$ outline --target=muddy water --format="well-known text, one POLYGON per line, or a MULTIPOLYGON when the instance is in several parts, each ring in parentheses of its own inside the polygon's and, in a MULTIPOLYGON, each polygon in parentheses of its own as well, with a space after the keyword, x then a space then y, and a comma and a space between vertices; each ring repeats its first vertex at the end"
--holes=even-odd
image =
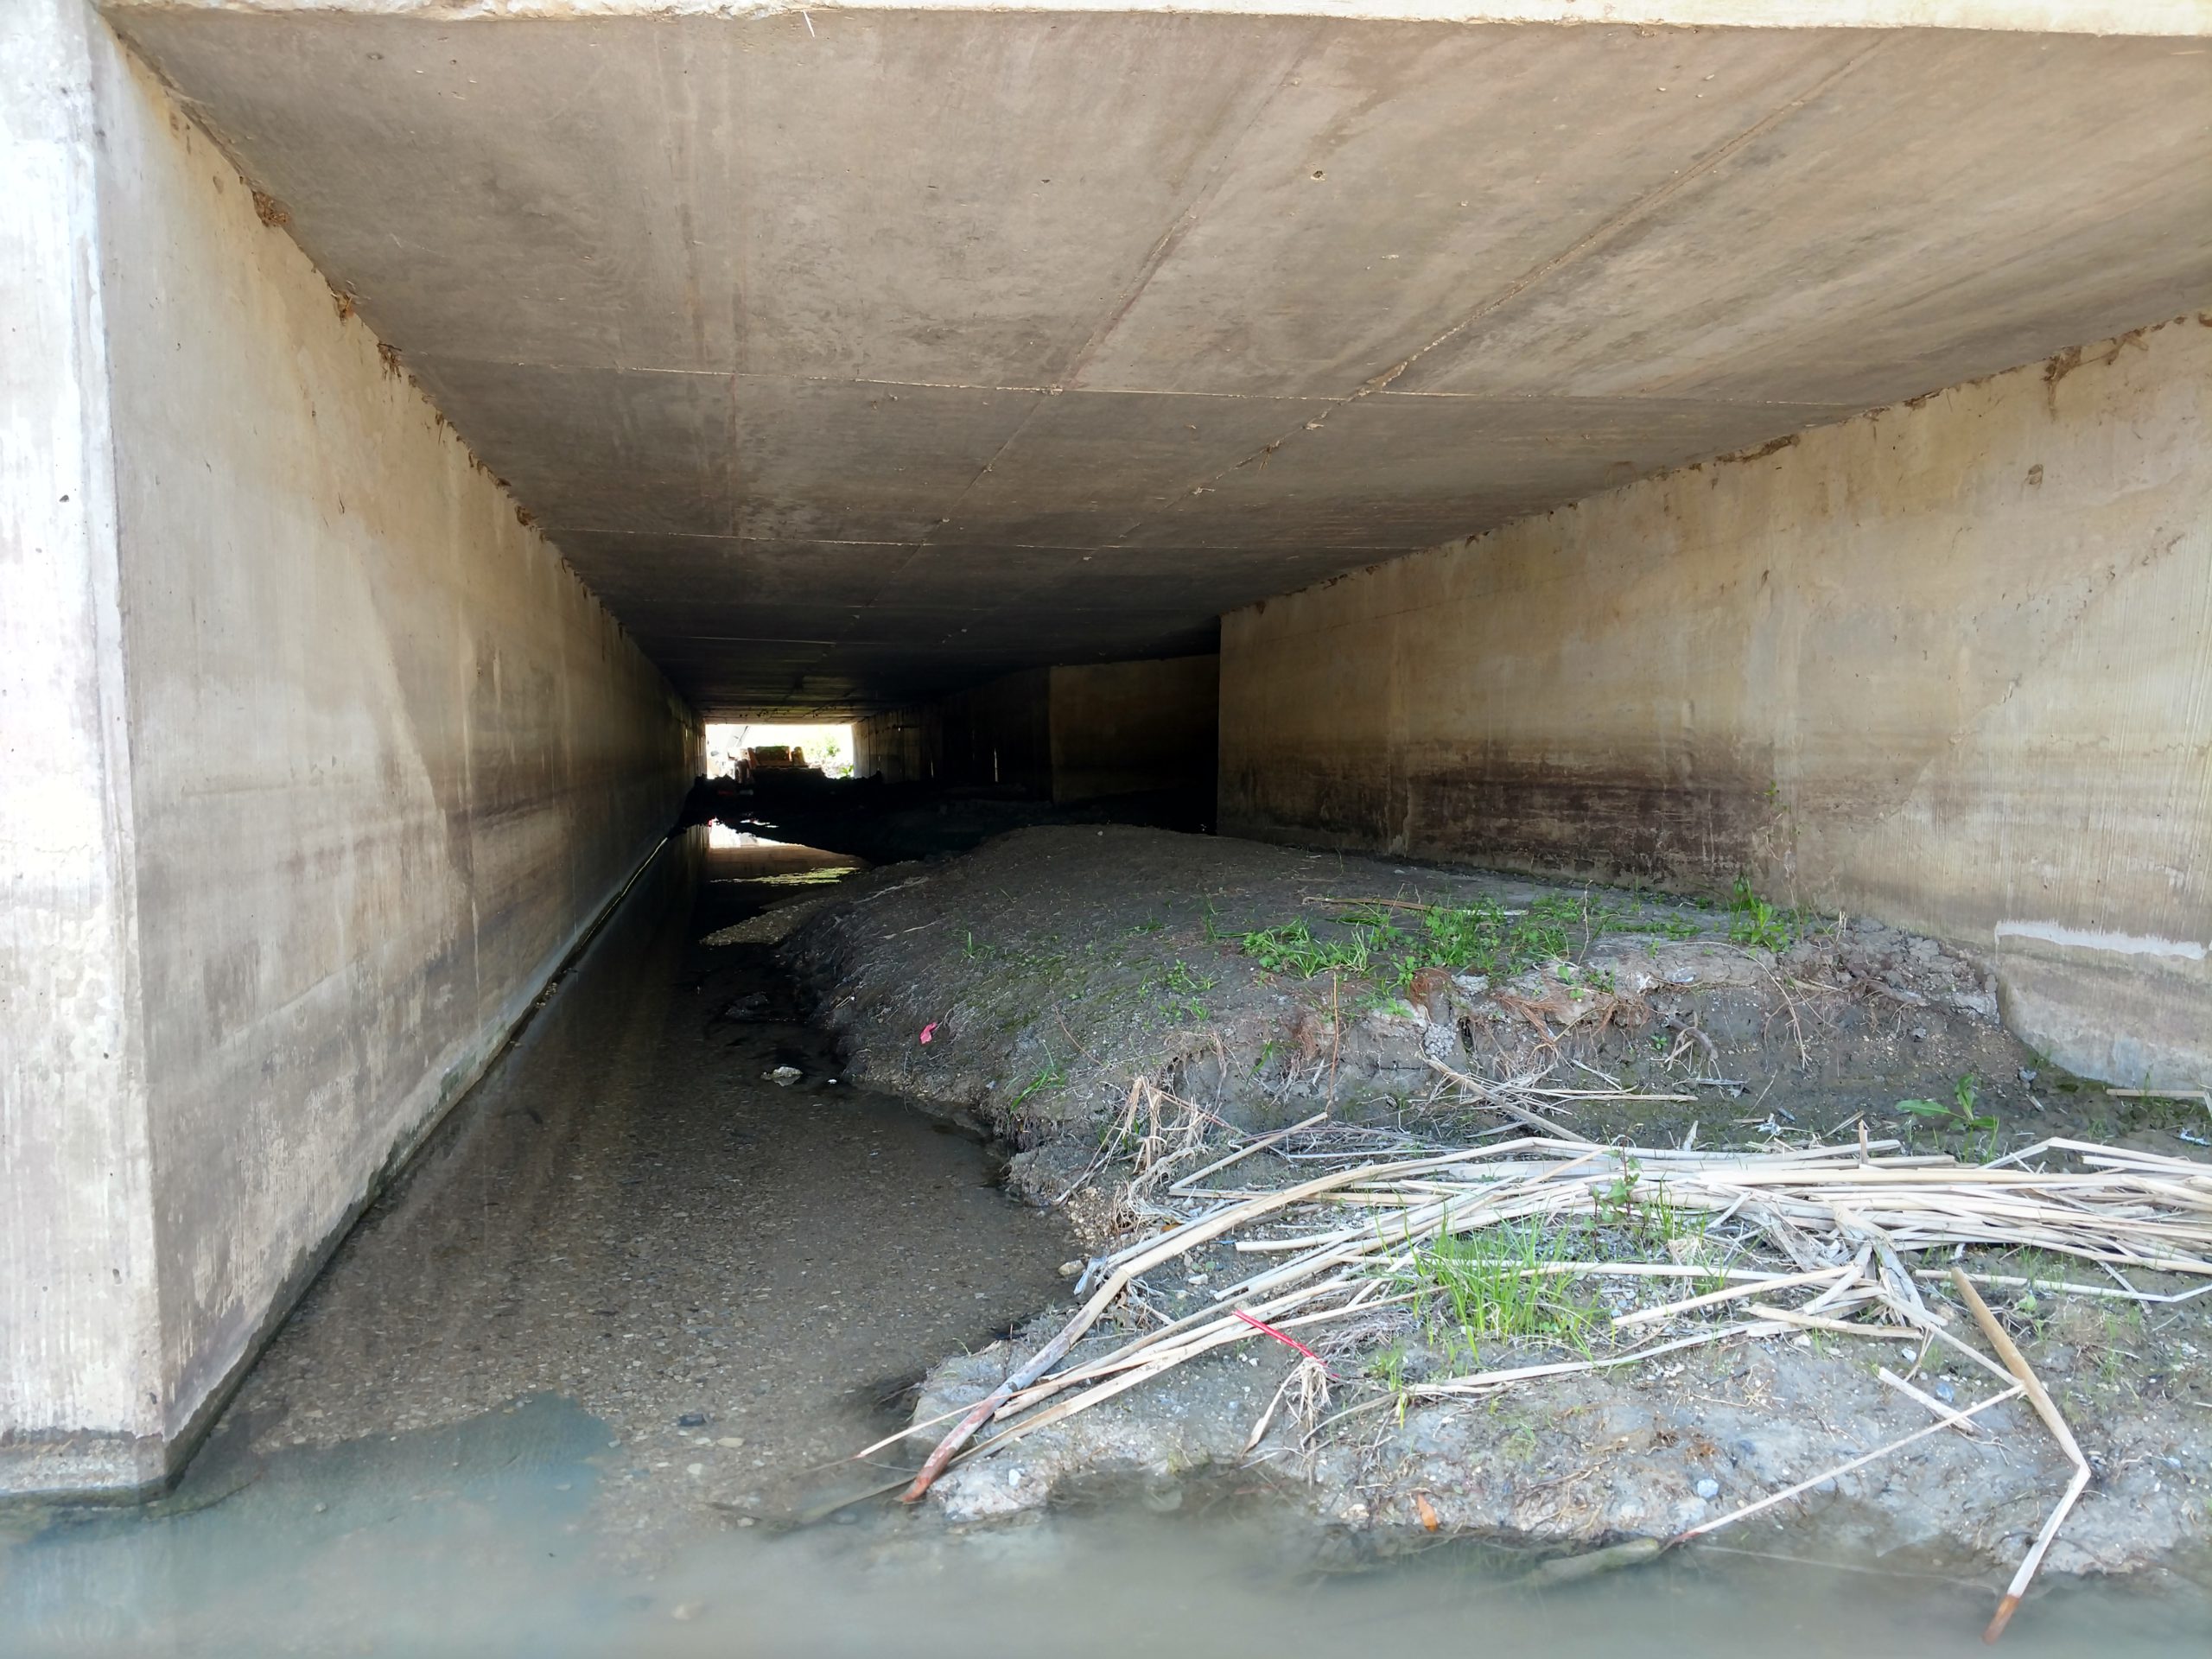
MULTIPOLYGON (((1535 1588, 1511 1557, 1466 1543, 1360 1570, 1324 1559, 1276 1507, 1193 1495, 1172 1515, 1129 1502, 1057 1514, 1036 1525, 954 1536, 917 1517, 864 1510, 851 1526, 708 1530, 644 1563, 611 1548, 600 1510, 613 1473, 603 1452, 607 1424, 569 1402, 537 1398, 450 1427, 271 1455, 249 1485, 226 1463, 207 1494, 231 1493, 208 1508, 162 1517, 110 1516, 54 1527, 12 1552, 0 1590, 0 1630, 10 1654, 240 1653, 865 1656, 1322 1656, 1532 1651, 1554 1656, 1692 1654, 1719 1659, 1970 1655, 1990 1605, 1986 1591, 1929 1575, 1708 1551, 1557 1589, 1535 1588)), ((2148 1586, 2064 1586, 2024 1607, 2004 1645, 2012 1655, 2144 1659, 2206 1652, 2212 1609, 2201 1588, 2171 1581, 2148 1586)))
MULTIPOLYGON (((1990 1605, 1986 1588, 1855 1562, 1813 1566, 1712 1551, 1554 1591, 1533 1590, 1513 1557, 1467 1544, 1363 1569, 1264 1496, 1228 1485, 1062 1509, 1038 1524, 959 1535, 878 1502, 802 1527, 793 1520, 876 1476, 820 1466, 880 1430, 916 1370, 1053 1300, 1067 1244, 1053 1223, 1012 1204, 993 1185, 988 1152, 892 1101, 850 1089, 756 948, 700 946, 700 937, 787 893, 816 861, 784 850, 724 848, 711 854, 697 897, 673 860, 643 884, 492 1076, 345 1246, 249 1380, 175 1496, 146 1510, 0 1510, 0 1653, 1344 1654, 1526 1643, 1551 1653, 1966 1654, 1990 1605)), ((2212 1615, 2201 1585, 2165 1577, 2128 1590, 2065 1588, 2024 1610, 2006 1646, 2022 1654, 2162 1655, 2212 1649, 2212 1615)))

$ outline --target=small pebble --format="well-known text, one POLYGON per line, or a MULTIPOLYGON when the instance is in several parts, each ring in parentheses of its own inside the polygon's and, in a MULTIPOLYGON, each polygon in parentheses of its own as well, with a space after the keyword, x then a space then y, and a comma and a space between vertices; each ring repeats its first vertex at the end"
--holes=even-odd
POLYGON ((703 1476, 705 1472, 705 1465, 702 1463, 694 1462, 687 1465, 687 1474, 692 1478, 696 1478, 703 1476))
POLYGON ((677 1420, 677 1427, 683 1428, 691 1428, 703 1427, 708 1420, 704 1414, 696 1412, 688 1412, 680 1415, 677 1420))
POLYGON ((1948 1403, 1955 1400, 1956 1389, 1948 1379, 1938 1377, 1933 1383, 1931 1392, 1938 1401, 1948 1403))
POLYGON ((1715 1479, 1708 1477, 1700 1478, 1694 1483, 1694 1491, 1699 1498, 1709 1501, 1718 1497, 1720 1491, 1719 1483, 1715 1479))

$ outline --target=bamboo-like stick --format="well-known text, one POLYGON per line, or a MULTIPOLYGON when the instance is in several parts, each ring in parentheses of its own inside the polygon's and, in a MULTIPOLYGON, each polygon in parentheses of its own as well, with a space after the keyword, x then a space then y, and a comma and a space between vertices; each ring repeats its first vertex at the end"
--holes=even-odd
POLYGON ((1732 1325, 1713 1327, 1694 1335, 1599 1359, 1554 1363, 1500 1370, 1440 1382, 1408 1385, 1406 1392, 1431 1399, 1490 1391, 1506 1385, 1549 1376, 1578 1374, 1641 1363, 1661 1355, 1705 1345, 1737 1336, 1771 1334, 1764 1318, 1732 1325))
POLYGON ((1313 1115, 1297 1123, 1251 1141, 1235 1151, 1170 1185, 1167 1190, 1174 1194, 1188 1194, 1198 1181, 1231 1166, 1294 1135, 1328 1121, 1328 1114, 1325 1112, 1313 1115))
POLYGON ((2001 1637, 2059 1529, 2091 1478, 2091 1467, 2057 1407, 2018 1347, 1962 1271, 1954 1270, 1954 1282, 1979 1325, 2073 1465, 2075 1473, 2018 1570, 1984 1635, 1984 1643, 1993 1643, 2001 1637))
POLYGON ((1878 1379, 1924 1407, 1968 1436, 1977 1437, 1981 1433, 1980 1427, 1966 1416, 1883 1366, 1877 1370, 1878 1379))
MULTIPOLYGON (((1942 1433, 1953 1426, 1948 1421, 1936 1422, 1718 1518, 1678 1534, 1670 1541, 1670 1547, 1718 1530, 1790 1499, 1826 1481, 1843 1476, 1920 1440, 1942 1433)), ((2025 1392, 2017 1385, 1986 1399, 1955 1414, 1967 1419, 2025 1392)))
POLYGON ((1427 1066, 1457 1085, 1478 1096, 1491 1108, 1537 1131, 1567 1141, 1585 1146, 1593 1144, 1534 1112, 1497 1098, 1502 1090, 1493 1090, 1459 1072, 1431 1056, 1424 1060, 1427 1066))
POLYGON ((1617 1329, 1670 1319, 1678 1314, 1770 1292, 1833 1281, 1839 1283, 1856 1275, 1856 1267, 1847 1264, 1842 1268, 1802 1273, 1729 1287, 1667 1305, 1612 1316, 1611 1323, 1617 1329))
MULTIPOLYGON (((1249 1339, 1241 1313, 1304 1325, 1419 1296, 1418 1287, 1377 1298, 1376 1292, 1402 1283, 1427 1236, 1613 1212, 1612 1160, 1645 1167, 1645 1192, 1663 1192, 1669 1208, 1718 1225, 1738 1216, 1796 1257, 1799 1271, 1764 1272, 1664 1262, 1541 1262, 1515 1276, 1718 1277, 1725 1289, 1616 1319, 1625 1328, 1811 1284, 1829 1287, 1801 1310, 1752 1303, 1750 1321, 1598 1360, 1530 1366, 1415 1387, 1426 1399, 1484 1393, 1543 1377, 1637 1363, 1655 1354, 1753 1332, 1808 1329, 1894 1340, 1905 1332, 1839 1317, 1872 1300, 1928 1340, 1944 1342, 2023 1393, 2038 1389, 2014 1349, 2002 1366, 1942 1329, 1942 1313, 1922 1300, 1906 1253, 1956 1245, 2045 1248, 2081 1260, 2212 1277, 2212 1166, 2057 1139, 1984 1166, 1963 1167, 1947 1157, 1896 1154, 1894 1141, 1755 1153, 1599 1146, 1564 1129, 1513 1099, 1595 1098, 1601 1092, 1485 1084, 1433 1061, 1432 1070, 1535 1131, 1498 1143, 1367 1161, 1278 1191, 1198 1192, 1196 1183, 1322 1120, 1314 1118, 1251 1141, 1167 1187, 1173 1199, 1217 1202, 1095 1262, 1087 1274, 1110 1274, 1058 1334, 963 1414, 907 1489, 912 1502, 950 1461, 1075 1412, 1228 1342, 1249 1339), (1106 1356, 1055 1371, 1109 1306, 1153 1269, 1229 1235, 1331 1211, 1377 1212, 1349 1224, 1281 1237, 1236 1237, 1234 1249, 1287 1258, 1215 1294, 1211 1305, 1122 1344, 1106 1356), (2030 1155, 2065 1153, 2088 1169, 2021 1169, 2030 1155), (991 1418, 1014 1420, 986 1442, 968 1444, 991 1418)), ((2212 1284, 2169 1296, 2069 1284, 2051 1288, 2151 1303, 2189 1300, 2212 1284)), ((2077 1491, 2054 1517, 2018 1584, 2022 1589, 2077 1491)), ((1965 1425, 1901 1377, 1893 1382, 1944 1416, 1937 1427, 1965 1425)), ((2045 1394, 2037 1411, 2063 1428, 2045 1394)), ((2079 1447, 2060 1436, 2080 1470, 2079 1447)), ((2028 1282, 1982 1274, 1983 1282, 2028 1282)))
MULTIPOLYGON (((2202 1285, 2184 1292, 2163 1294, 2122 1288, 2036 1279, 2024 1276, 1973 1273, 1967 1275, 1975 1284, 2001 1287, 2045 1290, 2093 1298, 2126 1300, 2152 1305, 2169 1305, 2186 1302, 2212 1292, 2212 1284, 2202 1285)), ((1923 1269, 1914 1272, 1916 1280, 1932 1281, 1948 1278, 1948 1274, 1942 1269, 1923 1269)))
MULTIPOLYGON (((1057 1363, 1133 1281, 1146 1270, 1226 1232, 1240 1224, 1257 1220, 1287 1205, 1351 1183, 1362 1172, 1338 1172, 1289 1188, 1267 1200, 1253 1200, 1191 1227, 1178 1230, 1147 1253, 1123 1264, 1047 1344, 970 1409, 930 1454, 901 1498, 906 1503, 918 1501, 958 1450, 1009 1395, 1034 1380, 1057 1363)), ((1408 1173, 1460 1160, 1455 1154, 1398 1164, 1396 1169, 1408 1173)))

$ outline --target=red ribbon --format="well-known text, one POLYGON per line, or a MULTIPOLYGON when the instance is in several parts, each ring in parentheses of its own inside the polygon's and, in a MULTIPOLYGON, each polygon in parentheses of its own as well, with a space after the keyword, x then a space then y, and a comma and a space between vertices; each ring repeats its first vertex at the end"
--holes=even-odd
POLYGON ((1233 1307, 1228 1310, 1236 1318, 1271 1338, 1291 1347, 1322 1367, 1323 1370, 1333 1379, 1334 1376, 1319 1356, 1304 1344, 1284 1332, 1262 1321, 1241 1309, 1233 1307))

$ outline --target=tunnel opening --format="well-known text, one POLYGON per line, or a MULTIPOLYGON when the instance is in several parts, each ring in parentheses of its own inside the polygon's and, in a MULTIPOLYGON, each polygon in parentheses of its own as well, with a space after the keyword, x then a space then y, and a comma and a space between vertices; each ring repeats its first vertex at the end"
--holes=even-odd
POLYGON ((846 779, 855 775, 854 727, 849 723, 709 722, 703 731, 708 776, 748 782, 756 768, 815 771, 826 779, 846 779))
MULTIPOLYGON (((1236 1498, 1368 1567, 1457 1537, 1510 1542, 1514 1585, 1594 1578, 1775 1506, 1808 1550, 1830 1496, 1851 1538, 1914 1537, 2016 1598, 2037 1573, 2169 1569, 2191 1539, 2212 1271, 2212 890, 2195 854, 2211 817, 2212 65, 2195 14, 2152 0, 1668 5, 1591 22, 1570 9, 981 6, 453 8, 423 0, 22 0, 0 18, 0 309, 7 317, 0 826, 0 1494, 66 1506, 0 1513, 0 1617, 40 1619, 154 1535, 246 1541, 320 1573, 397 1487, 490 1560, 531 1532, 484 1507, 550 1505, 619 1586, 652 1557, 788 1529, 980 1562, 1025 1522, 1100 1507, 1160 1516, 1236 1498), (1891 1483, 1826 1466, 1909 1432, 1891 1483), (2050 1382, 2048 1416, 1986 1391, 2024 1368, 2050 1382), (1894 1376, 1828 1351, 1914 1336, 1894 1376), (548 1447, 515 1489, 488 1471, 548 1447)), ((144 1602, 137 1636, 223 1618, 198 1592, 144 1602)), ((2141 1615, 2200 1631, 2201 1601, 2141 1615)))

